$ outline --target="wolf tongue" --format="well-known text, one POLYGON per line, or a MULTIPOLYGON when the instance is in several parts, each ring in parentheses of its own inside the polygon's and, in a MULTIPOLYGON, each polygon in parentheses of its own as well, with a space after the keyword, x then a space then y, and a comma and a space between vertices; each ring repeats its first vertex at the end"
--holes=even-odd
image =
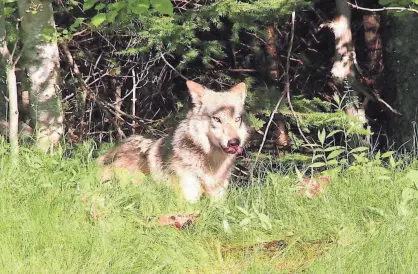
POLYGON ((227 148, 227 153, 234 154, 241 154, 242 152, 242 148, 239 146, 232 146, 227 148))

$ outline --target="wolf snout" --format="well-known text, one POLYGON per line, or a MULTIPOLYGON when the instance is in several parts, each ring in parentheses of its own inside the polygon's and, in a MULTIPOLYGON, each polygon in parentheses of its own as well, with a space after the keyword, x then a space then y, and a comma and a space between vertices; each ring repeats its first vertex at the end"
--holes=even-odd
POLYGON ((240 139, 238 138, 234 138, 230 140, 227 143, 227 147, 236 147, 240 145, 240 139))
POLYGON ((242 150, 242 148, 240 146, 240 139, 238 138, 233 138, 227 142, 227 148, 224 150, 229 154, 241 154, 242 150))

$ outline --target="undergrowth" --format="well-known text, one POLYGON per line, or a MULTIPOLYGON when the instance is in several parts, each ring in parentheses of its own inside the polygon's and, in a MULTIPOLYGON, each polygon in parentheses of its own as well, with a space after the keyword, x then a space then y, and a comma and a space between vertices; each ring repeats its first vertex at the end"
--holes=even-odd
POLYGON ((47 156, 27 148, 22 147, 18 164, 13 163, 9 158, 7 145, 3 141, 0 147, 0 273, 292 273, 296 272, 321 273, 418 273, 417 204, 418 164, 395 157, 395 165, 379 165, 374 158, 355 169, 345 169, 332 174, 330 183, 321 194, 311 199, 300 195, 298 190, 299 178, 292 169, 286 173, 258 172, 262 175, 246 187, 233 186, 224 204, 214 204, 205 199, 194 205, 186 204, 170 189, 151 180, 141 185, 122 184, 117 182, 101 185, 97 179, 97 168, 93 162, 93 148, 88 144, 71 152, 58 150, 53 156, 47 156), (181 231, 169 226, 160 226, 153 217, 177 213, 201 212, 193 226, 181 231), (280 240, 279 247, 267 248, 262 244, 280 240), (382 168, 388 171, 382 176, 382 168))

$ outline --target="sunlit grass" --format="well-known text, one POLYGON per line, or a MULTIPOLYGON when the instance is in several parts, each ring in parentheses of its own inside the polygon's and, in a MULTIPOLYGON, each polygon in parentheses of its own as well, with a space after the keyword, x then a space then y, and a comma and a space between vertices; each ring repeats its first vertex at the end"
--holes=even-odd
POLYGON ((346 172, 332 179, 331 183, 322 194, 313 199, 300 196, 296 189, 296 175, 267 174, 252 186, 232 189, 225 203, 216 205, 205 199, 195 205, 186 204, 169 188, 150 181, 141 185, 111 183, 103 185, 97 181, 97 167, 91 162, 93 155, 89 146, 71 153, 71 158, 66 158, 67 152, 58 153, 53 156, 46 156, 28 149, 22 149, 18 165, 12 164, 7 153, 7 147, 3 143, 0 148, 0 273, 290 273, 298 272, 317 273, 418 273, 418 240, 416 233, 418 226, 416 204, 412 201, 410 215, 400 215, 398 209, 404 187, 415 187, 411 180, 402 179, 405 174, 416 167, 410 165, 392 173, 391 180, 377 180, 380 170, 354 173, 346 172), (169 227, 162 227, 151 217, 175 213, 197 212, 201 214, 194 226, 182 231, 169 227), (262 243, 281 239, 287 245, 283 248, 263 248, 262 243))

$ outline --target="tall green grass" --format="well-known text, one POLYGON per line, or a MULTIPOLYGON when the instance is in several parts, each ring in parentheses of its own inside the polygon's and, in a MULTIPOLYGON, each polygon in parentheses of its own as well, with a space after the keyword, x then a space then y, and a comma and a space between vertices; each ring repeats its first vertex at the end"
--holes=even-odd
POLYGON ((68 151, 58 151, 54 156, 46 156, 33 150, 22 148, 18 164, 13 164, 8 155, 7 145, 3 143, 0 147, 0 273, 296 273, 418 273, 417 203, 413 201, 407 205, 409 214, 399 214, 403 190, 408 187, 415 188, 412 176, 404 177, 417 166, 409 165, 391 172, 389 178, 376 179, 382 174, 380 168, 369 168, 354 172, 344 172, 334 177, 324 193, 313 199, 300 196, 296 190, 297 180, 295 175, 267 173, 251 186, 232 188, 226 201, 219 205, 204 199, 196 205, 185 204, 171 189, 151 181, 138 185, 119 183, 100 184, 97 180, 97 169, 92 160, 93 151, 88 145, 72 151, 70 159, 68 151), (197 211, 202 214, 193 226, 182 231, 160 225, 151 217, 180 212, 185 213, 197 211), (287 245, 281 249, 264 249, 261 243, 282 239, 287 245))

